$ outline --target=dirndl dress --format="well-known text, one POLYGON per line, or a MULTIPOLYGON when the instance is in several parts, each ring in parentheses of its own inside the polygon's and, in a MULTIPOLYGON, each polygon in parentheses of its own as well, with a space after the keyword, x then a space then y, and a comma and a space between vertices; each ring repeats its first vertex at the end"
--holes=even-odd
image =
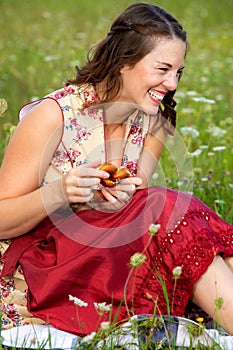
MULTIPOLYGON (((115 212, 86 209, 74 212, 70 208, 58 210, 45 219, 27 234, 13 239, 2 257, 1 283, 3 319, 7 328, 9 318, 14 325, 23 323, 24 315, 20 314, 21 308, 14 305, 14 296, 17 295, 22 299, 19 303, 27 314, 28 320, 24 323, 37 322, 47 323, 62 330, 79 335, 87 334, 97 329, 102 321, 124 322, 134 314, 150 314, 184 316, 195 283, 207 269, 216 255, 228 256, 233 254, 233 226, 223 221, 218 215, 192 194, 174 190, 161 186, 153 186, 146 189, 137 190, 129 202, 121 209, 115 212), (18 294, 15 282, 15 270, 25 281, 24 289, 18 294), (174 271, 179 271, 179 276, 174 275, 174 271)), ((76 111, 79 107, 76 90, 70 87, 52 95, 62 108, 64 119, 64 134, 45 179, 45 183, 58 174, 65 173, 69 168, 90 160, 87 156, 88 152, 81 152, 85 146, 87 150, 94 138, 103 136, 103 127, 97 128, 101 123, 99 112, 89 115, 83 113, 78 120, 76 111), (82 126, 86 122, 89 117, 91 128, 87 129, 82 126)), ((129 131, 121 165, 127 166, 132 173, 137 170, 137 164, 144 137, 142 123, 149 123, 140 113, 134 121, 129 121, 129 131), (132 153, 127 145, 134 146, 132 153)), ((84 98, 93 100, 93 95, 85 90, 84 98)), ((104 150, 97 149, 98 154, 104 154, 104 150)), ((95 150, 92 155, 96 160, 95 150)))

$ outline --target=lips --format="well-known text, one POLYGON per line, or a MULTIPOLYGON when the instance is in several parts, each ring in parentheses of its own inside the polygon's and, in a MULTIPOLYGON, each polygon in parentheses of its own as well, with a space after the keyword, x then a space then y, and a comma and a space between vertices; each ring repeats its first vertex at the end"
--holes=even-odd
POLYGON ((148 89, 148 93, 153 101, 157 104, 160 104, 166 93, 162 91, 156 90, 151 90, 153 89, 149 90, 148 89))

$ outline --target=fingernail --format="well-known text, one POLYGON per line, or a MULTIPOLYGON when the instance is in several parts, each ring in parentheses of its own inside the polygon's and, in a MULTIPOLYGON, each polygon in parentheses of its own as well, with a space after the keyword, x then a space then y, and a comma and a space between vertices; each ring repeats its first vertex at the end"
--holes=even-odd
POLYGON ((109 173, 105 172, 104 172, 103 176, 104 178, 108 178, 110 176, 109 173))

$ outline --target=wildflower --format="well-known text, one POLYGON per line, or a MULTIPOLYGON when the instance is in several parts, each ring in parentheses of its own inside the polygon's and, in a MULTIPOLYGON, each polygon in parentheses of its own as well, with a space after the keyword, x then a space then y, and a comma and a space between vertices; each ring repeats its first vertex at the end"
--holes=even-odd
POLYGON ((214 152, 208 152, 208 154, 206 154, 210 157, 213 157, 215 155, 214 152))
POLYGON ((101 322, 100 326, 101 330, 105 331, 108 330, 109 330, 110 326, 110 322, 108 321, 104 321, 106 322, 101 322))
POLYGON ((202 153, 202 150, 200 149, 198 149, 193 152, 187 152, 187 156, 190 158, 197 157, 202 153))
POLYGON ((153 179, 158 179, 159 178, 159 174, 158 173, 154 173, 152 176, 153 179))
POLYGON ((221 101, 225 98, 224 97, 222 94, 219 94, 215 96, 216 100, 221 101))
POLYGON ((233 123, 232 117, 229 117, 221 121, 220 122, 220 127, 222 126, 226 127, 224 126, 231 126, 233 123))
POLYGON ((202 324, 204 322, 204 318, 203 317, 199 317, 195 320, 200 324, 202 324))
POLYGON ((159 230, 161 226, 160 224, 151 224, 149 227, 149 231, 151 236, 155 236, 156 234, 159 230))
POLYGON ((214 104, 216 103, 215 100, 204 98, 206 97, 199 97, 201 98, 195 97, 193 97, 193 101, 198 102, 202 102, 208 104, 214 104))
POLYGON ((200 134, 198 130, 192 127, 181 127, 180 130, 183 136, 189 136, 194 139, 195 138, 197 138, 200 134))
POLYGON ((71 295, 69 295, 69 300, 74 302, 75 305, 82 307, 87 307, 88 305, 89 304, 85 302, 78 298, 71 295))
POLYGON ((193 108, 182 108, 181 112, 182 110, 182 113, 187 114, 191 114, 195 111, 194 110, 193 108))
POLYGON ((47 62, 55 61, 59 59, 60 57, 60 55, 56 54, 52 55, 48 55, 44 57, 44 61, 47 62))
POLYGON ((210 126, 207 131, 211 134, 212 137, 222 137, 226 134, 226 130, 216 126, 210 126))
POLYGON ((197 92, 192 90, 188 91, 187 91, 186 95, 187 93, 187 96, 196 96, 197 94, 197 92))
POLYGON ((224 146, 215 146, 217 147, 213 147, 213 151, 221 151, 226 149, 226 147, 224 146))
POLYGON ((174 279, 177 279, 181 276, 182 272, 182 267, 180 266, 176 266, 172 271, 174 279))
POLYGON ((3 116, 6 111, 8 107, 7 101, 6 100, 1 98, 0 101, 0 116, 3 116))
POLYGON ((138 267, 142 265, 145 261, 146 260, 146 256, 144 254, 140 253, 135 253, 135 254, 131 256, 130 261, 131 268, 132 267, 138 267))
POLYGON ((178 181, 177 184, 178 188, 180 188, 184 185, 184 181, 178 181))
POLYGON ((225 203, 225 201, 223 200, 218 199, 214 200, 214 203, 222 205, 226 204, 225 203))
POLYGON ((206 176, 205 178, 205 176, 201 178, 201 181, 204 182, 208 182, 209 180, 210 179, 206 176))
POLYGON ((85 336, 82 340, 83 343, 89 343, 93 341, 96 335, 96 332, 93 331, 93 332, 85 336))
POLYGON ((186 93, 182 91, 177 91, 176 95, 176 99, 178 97, 184 98, 186 95, 186 93))
POLYGON ((112 304, 107 305, 106 302, 98 303, 95 302, 93 303, 96 310, 100 315, 102 315, 107 312, 110 312, 112 308, 112 304))

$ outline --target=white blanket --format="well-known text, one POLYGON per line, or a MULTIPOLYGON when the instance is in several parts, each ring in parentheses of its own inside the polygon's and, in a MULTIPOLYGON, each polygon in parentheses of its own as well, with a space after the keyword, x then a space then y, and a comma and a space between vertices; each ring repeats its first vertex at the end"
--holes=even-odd
MULTIPOLYGON (((12 347, 36 349, 39 347, 43 347, 43 349, 61 349, 68 350, 79 349, 75 345, 82 339, 73 334, 56 329, 50 326, 38 325, 25 325, 6 330, 2 330, 1 335, 3 345, 12 347)), ((175 338, 175 343, 176 347, 190 348, 190 344, 192 344, 193 348, 199 343, 210 347, 216 343, 220 345, 221 349, 226 350, 233 350, 233 337, 219 334, 217 330, 205 330, 203 334, 196 337, 190 338, 190 334, 187 330, 187 323, 191 323, 195 324, 195 322, 179 317, 179 323, 175 338)), ((132 323, 129 321, 117 330, 111 337, 110 342, 115 344, 118 346, 124 346, 125 349, 130 350, 139 350, 139 340, 135 336, 135 332, 130 332, 132 329, 132 323)), ((101 350, 101 343, 100 341, 96 348, 101 350)))

